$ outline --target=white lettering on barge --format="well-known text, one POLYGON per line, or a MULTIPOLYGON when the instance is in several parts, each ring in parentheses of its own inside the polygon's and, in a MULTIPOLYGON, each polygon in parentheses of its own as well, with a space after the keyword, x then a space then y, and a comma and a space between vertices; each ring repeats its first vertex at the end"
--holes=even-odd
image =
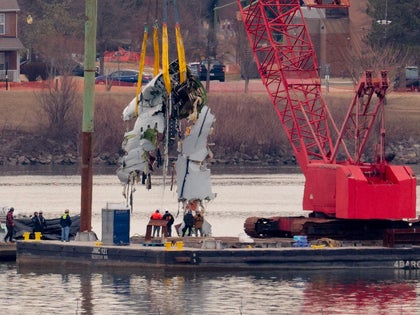
POLYGON ((420 260, 399 260, 394 262, 394 268, 401 269, 420 269, 420 260))
POLYGON ((107 260, 108 258, 108 250, 107 248, 95 247, 93 248, 92 249, 91 258, 95 260, 107 260))

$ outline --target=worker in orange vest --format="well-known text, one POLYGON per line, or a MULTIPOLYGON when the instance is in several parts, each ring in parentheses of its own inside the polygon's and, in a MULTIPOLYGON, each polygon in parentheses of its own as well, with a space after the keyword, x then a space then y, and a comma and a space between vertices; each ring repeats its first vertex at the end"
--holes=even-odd
MULTIPOLYGON (((158 209, 151 215, 150 219, 155 220, 162 220, 162 215, 158 209)), ((160 234, 160 226, 153 226, 153 230, 152 237, 156 237, 155 236, 156 233, 158 238, 160 234)))

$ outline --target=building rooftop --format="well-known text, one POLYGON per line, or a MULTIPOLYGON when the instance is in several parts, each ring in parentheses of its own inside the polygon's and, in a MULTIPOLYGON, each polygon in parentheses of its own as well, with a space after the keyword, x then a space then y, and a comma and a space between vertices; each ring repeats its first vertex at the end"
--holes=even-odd
POLYGON ((11 12, 20 11, 19 4, 18 6, 17 0, 1 0, 0 3, 0 12, 8 12, 13 11, 11 12))
POLYGON ((10 38, 0 37, 0 51, 6 51, 23 49, 24 47, 20 39, 16 38, 10 38))

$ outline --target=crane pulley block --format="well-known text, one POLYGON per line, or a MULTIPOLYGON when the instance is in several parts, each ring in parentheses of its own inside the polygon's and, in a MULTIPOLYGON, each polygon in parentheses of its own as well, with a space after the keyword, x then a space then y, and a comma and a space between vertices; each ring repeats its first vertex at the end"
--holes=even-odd
POLYGON ((346 8, 350 7, 350 0, 303 0, 303 1, 307 7, 312 8, 346 8))

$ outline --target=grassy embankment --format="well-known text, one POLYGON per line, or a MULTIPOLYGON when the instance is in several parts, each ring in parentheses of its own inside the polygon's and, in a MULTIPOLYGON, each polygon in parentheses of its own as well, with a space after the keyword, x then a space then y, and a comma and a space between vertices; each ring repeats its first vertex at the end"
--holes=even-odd
MULTIPOLYGON (((278 120, 273 110, 268 97, 264 92, 251 94, 218 92, 216 90, 208 95, 208 103, 216 117, 215 132, 212 141, 217 145, 213 148, 216 158, 222 159, 226 156, 233 156, 238 153, 262 157, 267 154, 274 156, 285 156, 291 154, 290 145, 278 120)), ((95 150, 96 154, 103 152, 114 153, 118 151, 125 130, 125 126, 121 119, 121 111, 134 96, 135 88, 113 88, 108 92, 102 87, 97 87, 95 94, 95 150)), ((4 144, 7 130, 28 132, 34 136, 41 133, 46 123, 37 95, 40 91, 28 90, 12 90, 8 91, 0 91, 0 135, 4 144)), ((420 93, 390 93, 387 97, 386 114, 387 142, 396 142, 400 140, 412 138, 417 143, 420 139, 420 93)), ((326 101, 334 115, 341 116, 345 113, 353 97, 353 93, 346 91, 335 91, 328 94, 326 101)), ((80 103, 74 105, 77 109, 69 119, 75 120, 74 128, 80 128, 81 122, 82 101, 80 96, 80 103)), ((14 152, 20 152, 25 153, 25 148, 14 148, 14 152)), ((80 130, 76 130, 74 134, 80 137, 80 130)), ((33 143, 33 147, 37 147, 37 143, 33 143)), ((3 155, 8 153, 0 151, 3 155)))

